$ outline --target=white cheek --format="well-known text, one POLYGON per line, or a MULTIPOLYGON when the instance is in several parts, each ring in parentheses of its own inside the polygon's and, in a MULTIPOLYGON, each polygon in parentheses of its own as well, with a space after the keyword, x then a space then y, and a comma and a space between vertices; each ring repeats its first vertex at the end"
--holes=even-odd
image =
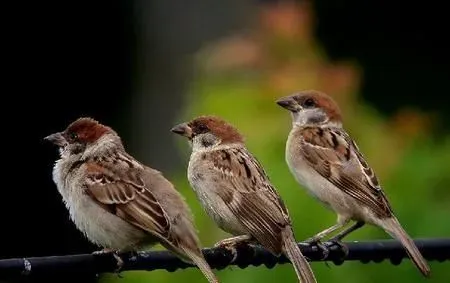
POLYGON ((193 152, 208 150, 215 148, 219 145, 220 145, 221 141, 211 134, 209 133, 205 133, 207 134, 203 134, 195 136, 192 140, 192 148, 193 152))
POLYGON ((61 158, 65 158, 69 157, 70 153, 70 151, 69 151, 67 146, 63 146, 65 147, 61 147, 60 146, 59 151, 61 158))
POLYGON ((193 151, 195 151, 199 149, 200 149, 201 145, 200 139, 197 136, 190 140, 190 143, 193 151))
POLYGON ((302 125, 304 125, 306 122, 306 117, 304 111, 300 111, 298 112, 291 112, 291 113, 293 124, 302 125))
POLYGON ((298 112, 292 113, 293 123, 294 124, 302 126, 307 125, 314 125, 326 123, 328 119, 325 113, 318 109, 304 109, 298 112))
POLYGON ((192 142, 192 147, 193 151, 196 151, 204 149, 203 143, 202 140, 205 137, 202 135, 198 135, 193 138, 191 144, 192 142))

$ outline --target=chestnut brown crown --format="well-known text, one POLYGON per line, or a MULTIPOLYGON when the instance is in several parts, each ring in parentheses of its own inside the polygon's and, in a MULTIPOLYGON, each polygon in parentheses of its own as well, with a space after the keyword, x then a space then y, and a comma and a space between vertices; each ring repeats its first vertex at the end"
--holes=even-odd
POLYGON ((111 128, 101 124, 97 121, 91 118, 87 117, 81 117, 70 124, 65 130, 61 132, 57 132, 45 137, 45 140, 49 141, 58 146, 63 147, 69 144, 83 144, 87 145, 95 142, 104 135, 108 133, 115 133, 111 128))
POLYGON ((81 117, 70 124, 63 133, 63 135, 69 143, 72 141, 76 141, 86 143, 92 143, 96 141, 100 138, 105 134, 110 133, 114 133, 114 131, 109 127, 101 124, 97 121, 91 118, 87 117, 81 117))
POLYGON ((275 102, 282 107, 288 110, 293 112, 297 112, 306 109, 310 109, 319 108, 326 113, 330 121, 336 121, 340 122, 342 119, 341 111, 338 105, 332 97, 322 92, 315 90, 303 90, 305 91, 300 91, 288 96, 282 97, 275 102))
POLYGON ((210 133, 220 139, 222 144, 240 143, 244 143, 244 139, 243 137, 234 126, 227 122, 223 119, 219 117, 210 115, 206 115, 204 116, 200 116, 186 123, 183 123, 176 126, 170 130, 173 132, 191 139, 198 135, 210 133))

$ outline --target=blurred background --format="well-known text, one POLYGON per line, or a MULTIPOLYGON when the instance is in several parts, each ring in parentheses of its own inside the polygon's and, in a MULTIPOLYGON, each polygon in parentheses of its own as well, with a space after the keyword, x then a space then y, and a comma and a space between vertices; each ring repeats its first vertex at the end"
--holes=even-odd
MULTIPOLYGON (((443 7, 408 2, 395 4, 387 1, 321 0, 283 1, 220 1, 190 0, 156 1, 130 0, 126 1, 90 1, 33 3, 16 14, 14 60, 4 87, 3 136, 7 163, 0 207, 2 218, 0 257, 43 256, 83 253, 97 250, 74 227, 51 179, 52 166, 57 156, 57 149, 43 142, 42 138, 50 133, 64 129, 68 123, 81 116, 90 116, 114 128, 122 137, 128 151, 141 161, 164 172, 165 176, 174 182, 191 206, 203 246, 210 246, 228 235, 216 228, 200 207, 186 179, 186 170, 190 151, 187 142, 169 132, 173 125, 203 114, 217 114, 235 125, 246 138, 248 147, 261 162, 289 208, 298 241, 303 240, 335 223, 335 215, 307 195, 290 174, 284 160, 285 141, 291 126, 289 114, 274 103, 277 98, 301 89, 317 89, 332 95, 342 108, 345 127, 354 138, 378 176, 403 226, 413 238, 450 237, 450 105, 449 101, 450 47, 446 40, 448 32, 448 20, 443 7)), ((450 276, 448 263, 430 262, 433 278, 426 281, 407 259, 400 265, 348 262, 340 266, 311 263, 319 282, 443 282, 450 276)), ((222 282, 296 282, 292 266, 287 264, 268 269, 263 267, 229 268, 216 272, 222 282)), ((103 282, 205 282, 197 268, 171 272, 123 272, 123 279, 113 275, 103 275, 89 280, 103 282)), ((365 240, 389 238, 382 230, 367 226, 349 236, 346 240, 365 240)), ((89 282, 85 279, 70 278, 74 281, 89 282)))

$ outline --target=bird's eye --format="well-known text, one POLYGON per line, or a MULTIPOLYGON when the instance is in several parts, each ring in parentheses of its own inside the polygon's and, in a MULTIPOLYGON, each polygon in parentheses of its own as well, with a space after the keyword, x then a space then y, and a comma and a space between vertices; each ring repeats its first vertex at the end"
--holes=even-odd
POLYGON ((202 124, 201 123, 198 127, 199 131, 202 132, 206 132, 208 129, 206 125, 202 124))
POLYGON ((77 133, 73 132, 70 132, 69 135, 70 140, 77 140, 78 138, 78 137, 77 133))
POLYGON ((311 98, 309 98, 305 100, 303 104, 304 107, 307 108, 311 108, 315 106, 315 101, 311 98))

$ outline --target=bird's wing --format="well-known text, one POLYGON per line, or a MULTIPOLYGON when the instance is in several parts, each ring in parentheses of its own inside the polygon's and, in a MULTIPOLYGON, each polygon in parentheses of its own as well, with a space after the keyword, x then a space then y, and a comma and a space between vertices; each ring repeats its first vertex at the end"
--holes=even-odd
POLYGON ((275 189, 271 184, 267 176, 259 162, 244 148, 231 148, 233 149, 218 150, 210 152, 213 163, 212 169, 217 179, 216 186, 219 186, 217 191, 220 196, 228 208, 248 231, 248 233, 262 245, 271 251, 275 254, 281 253, 281 230, 290 223, 287 209, 275 189))
POLYGON ((163 239, 169 239, 170 235, 170 222, 164 210, 152 192, 152 189, 148 181, 147 171, 142 167, 138 168, 126 163, 127 165, 118 167, 109 162, 101 161, 90 161, 86 165, 88 175, 85 185, 85 192, 96 202, 109 212, 113 214, 151 234, 163 239))
POLYGON ((344 192, 362 203, 371 209, 376 214, 381 217, 390 217, 392 214, 392 210, 374 172, 367 163, 355 143, 344 130, 337 128, 328 128, 313 127, 303 129, 300 134, 301 149, 301 153, 303 157, 314 170, 344 192))

